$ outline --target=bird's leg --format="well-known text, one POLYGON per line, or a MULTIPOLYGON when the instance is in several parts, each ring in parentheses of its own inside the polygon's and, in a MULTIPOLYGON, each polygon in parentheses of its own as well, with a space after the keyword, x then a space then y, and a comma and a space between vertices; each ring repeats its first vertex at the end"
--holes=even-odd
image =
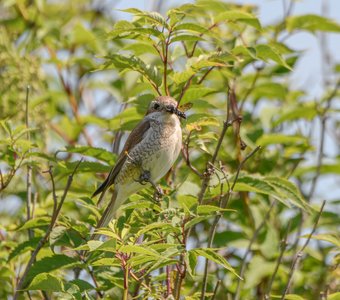
POLYGON ((155 190, 154 198, 158 200, 164 194, 161 188, 155 184, 155 182, 151 179, 151 175, 150 171, 142 169, 141 176, 140 174, 139 180, 137 180, 140 184, 144 185, 148 182, 150 183, 155 190))

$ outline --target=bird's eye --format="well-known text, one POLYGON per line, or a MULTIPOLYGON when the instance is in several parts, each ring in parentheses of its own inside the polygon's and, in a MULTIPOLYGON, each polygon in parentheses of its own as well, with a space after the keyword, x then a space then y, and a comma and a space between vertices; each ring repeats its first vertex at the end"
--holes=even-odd
POLYGON ((153 107, 153 108, 157 110, 160 106, 158 103, 155 103, 153 107))

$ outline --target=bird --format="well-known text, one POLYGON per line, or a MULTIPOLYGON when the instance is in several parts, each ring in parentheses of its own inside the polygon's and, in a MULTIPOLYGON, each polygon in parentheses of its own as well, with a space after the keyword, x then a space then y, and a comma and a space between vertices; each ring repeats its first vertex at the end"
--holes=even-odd
POLYGON ((123 148, 117 159, 115 164, 104 181, 93 194, 92 198, 100 194, 98 205, 104 197, 106 191, 114 184, 114 187, 111 199, 97 224, 97 229, 108 225, 115 215, 117 210, 129 196, 145 188, 145 184, 151 185, 156 188, 156 184, 170 169, 177 159, 182 147, 182 132, 180 119, 186 119, 185 113, 178 108, 178 104, 176 100, 169 96, 157 96, 150 104, 144 117, 131 132, 127 139, 123 148))

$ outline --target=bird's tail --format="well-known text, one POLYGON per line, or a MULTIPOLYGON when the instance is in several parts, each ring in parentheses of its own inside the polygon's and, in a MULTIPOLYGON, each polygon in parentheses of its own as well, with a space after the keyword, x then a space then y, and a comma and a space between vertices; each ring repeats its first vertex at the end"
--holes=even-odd
MULTIPOLYGON (((96 228, 97 229, 101 228, 102 227, 106 227, 113 218, 119 206, 119 204, 125 199, 121 199, 122 195, 117 192, 119 191, 115 189, 113 192, 110 202, 106 208, 101 218, 98 222, 96 228)), ((98 240, 100 236, 100 234, 98 234, 94 233, 91 237, 91 241, 93 239, 98 240)))

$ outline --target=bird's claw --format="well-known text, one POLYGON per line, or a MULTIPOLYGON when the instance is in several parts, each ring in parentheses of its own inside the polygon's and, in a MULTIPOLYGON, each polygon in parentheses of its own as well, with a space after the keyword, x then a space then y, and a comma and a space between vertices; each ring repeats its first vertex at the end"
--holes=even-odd
POLYGON ((143 170, 138 180, 135 180, 138 182, 143 185, 150 183, 155 190, 154 197, 155 200, 159 201, 162 197, 164 194, 163 190, 152 181, 150 171, 146 170, 143 170))

